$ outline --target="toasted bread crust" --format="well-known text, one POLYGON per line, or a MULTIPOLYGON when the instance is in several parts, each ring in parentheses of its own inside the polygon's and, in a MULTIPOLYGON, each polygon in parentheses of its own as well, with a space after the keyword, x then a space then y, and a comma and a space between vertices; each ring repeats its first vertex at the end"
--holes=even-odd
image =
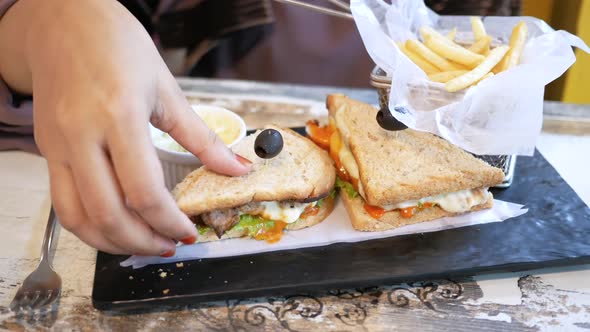
POLYGON ((444 140, 432 134, 409 129, 393 132, 382 129, 377 123, 376 118, 377 110, 370 105, 350 99, 343 95, 328 95, 327 104, 330 116, 336 117, 337 112, 346 128, 340 130, 347 141, 359 168, 360 181, 363 187, 366 201, 372 205, 383 206, 440 194, 483 187, 490 187, 502 182, 504 178, 503 172, 444 140))
MULTIPOLYGON (((448 212, 438 207, 427 208, 416 213, 410 218, 403 218, 398 211, 394 211, 386 212, 380 219, 375 219, 366 212, 364 208, 364 200, 360 197, 351 198, 344 194, 341 195, 345 207, 350 217, 353 228, 359 231, 381 231, 427 221, 434 220, 439 218, 453 216, 463 214, 461 213, 454 213, 448 212)), ((493 205, 493 199, 490 192, 490 199, 486 202, 480 205, 474 207, 469 211, 474 211, 491 208, 493 205)))
POLYGON ((247 137, 235 146, 233 151, 253 162, 252 171, 246 175, 237 177, 226 176, 214 172, 204 167, 199 168, 191 173, 174 189, 173 194, 178 205, 184 213, 191 216, 219 209, 241 206, 254 201, 302 201, 317 197, 322 197, 328 194, 333 190, 335 179, 335 171, 332 161, 327 152, 321 149, 308 139, 289 129, 283 129, 273 126, 266 126, 280 131, 283 137, 284 145, 283 150, 276 157, 269 159, 261 159, 254 153, 254 142, 258 132, 247 137))
MULTIPOLYGON (((317 214, 297 221, 288 225, 285 229, 291 231, 299 230, 305 228, 313 226, 321 222, 330 215, 333 210, 335 206, 335 199, 328 197, 323 200, 323 204, 324 203, 317 214)), ((218 238, 214 231, 211 230, 206 233, 202 235, 201 234, 197 240, 197 243, 216 241, 226 239, 235 238, 239 238, 247 235, 243 232, 239 232, 234 230, 230 230, 224 234, 221 238, 222 239, 218 238)))

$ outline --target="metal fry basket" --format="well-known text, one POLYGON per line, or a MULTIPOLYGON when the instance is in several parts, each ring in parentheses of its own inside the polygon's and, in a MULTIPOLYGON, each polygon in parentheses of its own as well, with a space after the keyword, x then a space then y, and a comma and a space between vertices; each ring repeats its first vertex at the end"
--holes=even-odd
MULTIPOLYGON (((483 156, 474 154, 474 156, 486 162, 492 166, 502 169, 505 175, 504 182, 494 187, 499 188, 508 188, 512 183, 516 161, 516 155, 497 155, 492 156, 488 155, 483 156)), ((388 107, 389 94, 391 86, 391 77, 387 76, 385 72, 378 67, 375 67, 371 73, 370 80, 371 85, 377 89, 380 108, 388 107)), ((448 92, 438 89, 430 89, 428 94, 429 102, 439 103, 446 98, 443 97, 448 92)))

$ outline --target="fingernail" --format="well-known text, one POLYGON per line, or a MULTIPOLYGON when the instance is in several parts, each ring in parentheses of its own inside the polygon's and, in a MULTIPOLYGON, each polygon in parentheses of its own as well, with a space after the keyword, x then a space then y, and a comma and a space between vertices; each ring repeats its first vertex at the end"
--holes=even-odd
POLYGON ((238 154, 235 154, 236 161, 237 159, 241 164, 245 166, 249 166, 252 165, 252 162, 246 158, 245 158, 238 154))
POLYGON ((175 255, 175 250, 169 250, 171 251, 167 251, 160 255, 162 257, 171 257, 175 255))
POLYGON ((194 244, 196 241, 196 237, 194 236, 190 236, 179 240, 183 243, 187 245, 194 244))

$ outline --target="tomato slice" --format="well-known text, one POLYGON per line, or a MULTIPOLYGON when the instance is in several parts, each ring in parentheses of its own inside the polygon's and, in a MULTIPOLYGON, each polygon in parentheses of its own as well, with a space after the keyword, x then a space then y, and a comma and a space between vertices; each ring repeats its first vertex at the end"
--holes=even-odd
POLYGON ((326 150, 330 150, 330 142, 331 136, 335 129, 329 125, 323 126, 319 126, 317 121, 310 120, 306 124, 306 128, 309 136, 312 141, 322 148, 326 150))

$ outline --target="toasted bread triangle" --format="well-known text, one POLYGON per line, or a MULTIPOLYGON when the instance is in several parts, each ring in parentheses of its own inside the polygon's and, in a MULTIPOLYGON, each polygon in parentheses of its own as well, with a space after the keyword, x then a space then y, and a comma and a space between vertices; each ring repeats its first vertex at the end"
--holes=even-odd
POLYGON ((198 215, 202 213, 220 209, 237 207, 255 201, 299 201, 321 197, 327 195, 333 188, 335 180, 335 171, 332 161, 327 153, 308 139, 288 129, 283 129, 273 126, 266 126, 277 130, 282 134, 284 146, 281 152, 276 157, 269 159, 261 159, 254 153, 254 142, 259 132, 246 137, 231 150, 253 162, 253 166, 251 172, 244 176, 234 177, 227 176, 216 173, 204 167, 199 168, 191 173, 180 183, 175 187, 173 194, 178 205, 183 212, 188 215, 198 215))
POLYGON ((377 110, 372 106, 349 98, 343 95, 328 95, 327 104, 330 116, 334 117, 339 113, 338 128, 349 144, 350 149, 358 165, 360 178, 364 191, 365 200, 372 205, 383 206, 426 197, 469 189, 493 186, 503 181, 504 175, 500 169, 492 166, 444 140, 432 134, 409 129, 392 132, 381 128, 376 121, 377 110))

